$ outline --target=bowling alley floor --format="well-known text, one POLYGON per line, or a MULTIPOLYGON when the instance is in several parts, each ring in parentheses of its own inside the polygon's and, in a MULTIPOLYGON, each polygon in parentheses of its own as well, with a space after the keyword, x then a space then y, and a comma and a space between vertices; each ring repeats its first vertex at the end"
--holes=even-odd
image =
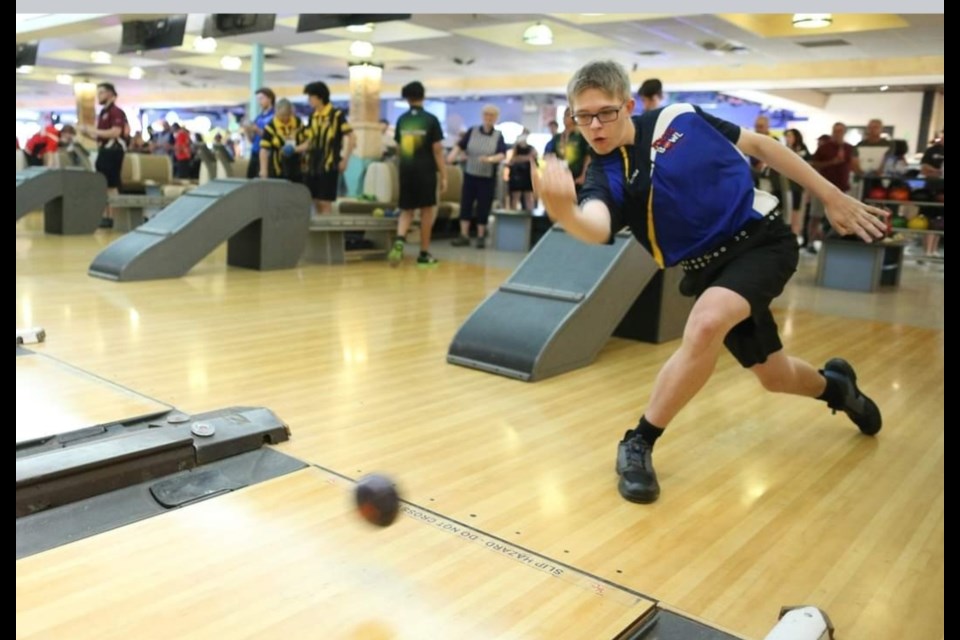
POLYGON ((372 638, 414 637, 610 638, 659 602, 747 638, 763 638, 783 605, 815 604, 829 613, 843 639, 941 638, 944 634, 944 314, 942 269, 908 265, 899 289, 872 294, 834 292, 813 287, 814 258, 803 258, 799 272, 775 307, 787 349, 817 364, 840 354, 856 365, 862 387, 884 410, 885 428, 877 438, 862 437, 847 419, 808 399, 770 396, 726 354, 705 389, 681 414, 657 447, 656 463, 664 493, 656 505, 632 505, 619 498, 613 466, 616 443, 641 412, 659 366, 675 347, 612 339, 591 366, 531 385, 447 364, 444 356, 455 330, 523 256, 437 245, 440 267, 420 270, 410 261, 394 270, 379 260, 265 273, 226 268, 223 247, 182 279, 119 284, 87 277, 85 267, 114 234, 73 237, 46 236, 33 216, 17 224, 17 327, 44 326, 48 340, 33 349, 189 413, 237 405, 268 407, 290 425, 292 438, 277 449, 315 467, 17 562, 17 637, 79 637, 88 624, 96 637, 287 637, 372 638), (373 531, 348 508, 349 481, 375 470, 395 477, 409 506, 394 527, 373 531), (441 523, 477 534, 479 541, 460 539, 441 523))

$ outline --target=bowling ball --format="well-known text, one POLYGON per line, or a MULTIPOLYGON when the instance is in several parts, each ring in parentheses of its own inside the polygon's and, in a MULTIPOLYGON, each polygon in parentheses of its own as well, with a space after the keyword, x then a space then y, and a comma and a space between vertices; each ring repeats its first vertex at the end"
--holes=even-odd
POLYGON ((939 216, 929 220, 929 227, 931 230, 944 231, 944 216, 939 216))
POLYGON ((929 226, 929 222, 927 218, 923 215, 918 215, 913 218, 906 224, 909 229, 920 230, 926 230, 929 226))
POLYGON ((942 192, 937 193, 935 197, 935 201, 939 203, 944 203, 944 192, 940 191, 942 192))
POLYGON ((907 187, 901 186, 897 186, 890 189, 888 193, 888 199, 893 200, 906 201, 910 201, 910 191, 907 187))
POLYGON ((385 212, 383 208, 377 207, 372 211, 372 215, 375 217, 383 217, 385 216, 385 212))
POLYGON ((883 200, 887 199, 887 190, 881 186, 875 186, 869 190, 867 195, 867 199, 876 200, 883 200))
POLYGON ((286 157, 290 157, 294 155, 295 149, 294 145, 290 144, 287 144, 282 147, 282 154, 286 157))
POLYGON ((894 228, 907 228, 907 220, 905 217, 897 215, 892 217, 891 223, 894 228))
POLYGON ((910 200, 916 202, 933 202, 933 195, 929 190, 921 188, 922 189, 917 189, 911 192, 910 196, 910 200))
POLYGON ((379 474, 370 474, 360 479, 357 483, 355 489, 355 495, 356 505, 361 516, 371 524, 381 527, 387 527, 395 521, 399 512, 400 498, 396 485, 389 477, 379 474))

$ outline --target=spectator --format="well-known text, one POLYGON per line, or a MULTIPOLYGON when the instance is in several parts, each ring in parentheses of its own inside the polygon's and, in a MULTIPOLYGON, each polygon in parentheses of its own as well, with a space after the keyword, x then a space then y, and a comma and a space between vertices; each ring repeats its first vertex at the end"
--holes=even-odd
MULTIPOLYGON (((806 207, 806 193, 801 185, 791 180, 789 182, 791 193, 792 207, 790 221, 791 231, 800 238, 803 231, 804 215, 806 207)), ((805 161, 810 162, 811 155, 804 142, 802 134, 799 130, 793 128, 785 130, 785 140, 786 146, 798 155, 805 161)))
POLYGON ((385 119, 380 119, 382 153, 382 159, 386 160, 395 157, 397 153, 397 143, 395 139, 395 133, 391 131, 391 129, 389 121, 385 119))
MULTIPOLYGON (((97 85, 97 99, 102 108, 98 116, 96 127, 80 125, 80 132, 97 141, 98 149, 96 160, 96 170, 105 176, 108 188, 108 195, 116 195, 121 185, 121 173, 127 142, 129 138, 129 126, 125 113, 116 105, 117 93, 113 84, 104 82, 97 85)), ((100 226, 106 228, 113 228, 113 213, 109 205, 100 226)))
MULTIPOLYGON (((811 165, 829 182, 845 193, 850 190, 850 177, 854 152, 854 147, 845 142, 846 130, 846 125, 840 121, 833 125, 831 137, 818 147, 811 159, 811 165)), ((811 217, 807 240, 807 250, 812 253, 816 253, 817 249, 813 243, 822 239, 823 232, 824 212, 824 205, 822 201, 812 197, 811 202, 811 217)))
POLYGON ((548 158, 553 155, 565 161, 574 178, 575 186, 578 193, 583 185, 590 161, 589 146, 585 139, 577 129, 571 110, 569 107, 564 114, 564 131, 554 136, 545 150, 544 156, 548 158))
POLYGON ((852 164, 852 170, 857 177, 862 177, 866 175, 875 175, 881 173, 883 169, 883 160, 889 151, 891 146, 890 141, 882 137, 883 131, 883 122, 875 117, 868 122, 864 139, 859 142, 853 151, 852 164), (872 148, 877 149, 876 153, 866 151, 872 148), (861 163, 861 150, 864 156, 861 163))
POLYGON ((537 158, 537 150, 527 142, 528 131, 524 129, 522 134, 518 137, 515 144, 509 151, 507 157, 507 163, 509 170, 509 176, 508 181, 510 197, 510 209, 532 211, 534 207, 534 198, 531 173, 532 169, 532 164, 537 158))
POLYGON ((252 121, 247 123, 244 127, 245 132, 251 143, 251 154, 247 172, 247 179, 257 178, 260 173, 260 142, 265 126, 274 118, 274 106, 276 99, 275 93, 269 88, 263 87, 257 90, 255 94, 260 111, 252 121))
POLYGON ((470 246, 469 238, 471 221, 476 219, 477 231, 477 249, 485 249, 485 234, 488 218, 491 211, 496 184, 497 168, 506 155, 506 145, 502 135, 495 127, 500 109, 490 103, 482 108, 482 124, 469 129, 449 154, 448 161, 454 163, 461 156, 466 158, 460 210, 460 236, 452 241, 452 245, 457 247, 470 246))
POLYGON ((398 204, 401 211, 398 221, 396 241, 388 255, 390 266, 398 266, 403 258, 406 237, 416 210, 420 210, 420 251, 417 260, 418 266, 427 267, 435 266, 438 261, 429 251, 437 201, 438 184, 437 179, 439 174, 439 189, 444 192, 447 187, 447 173, 442 145, 443 133, 439 120, 424 109, 425 89, 422 83, 416 81, 403 86, 401 95, 408 102, 410 109, 399 117, 395 129, 395 141, 398 153, 400 191, 398 204))
POLYGON ((325 83, 318 81, 307 84, 304 89, 310 103, 314 110, 305 133, 305 141, 296 147, 296 152, 306 152, 306 163, 307 169, 305 181, 310 190, 319 215, 332 212, 332 203, 337 199, 340 175, 345 171, 355 144, 355 135, 343 112, 331 105, 329 88, 325 83))
POLYGON ((638 93, 644 112, 652 110, 660 107, 663 100, 663 89, 662 82, 658 79, 652 78, 644 81, 639 88, 638 93))
POLYGON ((259 178, 278 178, 298 182, 302 181, 301 161, 302 155, 295 150, 305 139, 303 124, 293 111, 293 106, 289 100, 282 98, 276 104, 276 116, 265 126, 261 141, 259 173, 259 178))
POLYGON ((189 179, 191 175, 192 169, 193 151, 190 139, 190 134, 188 130, 178 124, 174 124, 173 128, 174 142, 174 146, 173 150, 174 156, 174 177, 181 179, 189 179))

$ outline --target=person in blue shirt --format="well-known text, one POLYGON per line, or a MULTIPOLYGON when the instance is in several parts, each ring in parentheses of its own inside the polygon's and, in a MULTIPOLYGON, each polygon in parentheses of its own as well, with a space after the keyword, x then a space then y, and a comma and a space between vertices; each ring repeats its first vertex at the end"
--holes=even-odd
POLYGON ((559 160, 548 160, 534 183, 551 218, 571 235, 587 243, 607 243, 626 226, 662 268, 681 265, 685 271, 680 293, 697 298, 686 324, 681 344, 659 373, 644 414, 619 443, 616 465, 621 496, 633 502, 648 503, 657 500, 661 491, 652 462, 653 445, 676 415, 701 389, 713 373, 721 348, 725 346, 770 391, 800 395, 825 401, 830 410, 845 412, 864 434, 875 435, 882 427, 879 407, 858 389, 855 371, 847 361, 834 357, 820 369, 784 352, 770 305, 796 270, 799 250, 794 236, 782 220, 775 197, 755 190, 747 157, 756 157, 825 201, 827 214, 835 229, 870 242, 883 237, 885 212, 861 203, 833 186, 790 150, 773 140, 714 117, 691 105, 677 104, 632 116, 635 107, 626 70, 614 61, 595 61, 578 70, 567 85, 575 123, 589 143, 594 158, 579 196, 567 165, 559 160))
POLYGON ((247 179, 257 178, 260 174, 260 144, 263 133, 268 123, 272 121, 275 114, 274 107, 276 100, 275 94, 270 88, 262 87, 257 90, 255 94, 260 108, 260 113, 249 123, 245 127, 247 135, 251 142, 251 154, 247 172, 247 179))

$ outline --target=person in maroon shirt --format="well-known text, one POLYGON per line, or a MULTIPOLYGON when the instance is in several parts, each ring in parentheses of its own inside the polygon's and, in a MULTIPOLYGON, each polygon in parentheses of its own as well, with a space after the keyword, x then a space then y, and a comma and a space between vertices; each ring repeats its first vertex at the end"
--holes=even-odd
MULTIPOLYGON (((95 128, 85 125, 81 126, 81 132, 97 141, 98 151, 96 162, 96 170, 105 176, 108 187, 108 196, 116 194, 121 182, 121 173, 129 131, 129 127, 125 113, 115 104, 117 93, 113 84, 104 82, 97 85, 97 99, 102 108, 99 114, 95 128)), ((109 228, 113 227, 113 214, 108 205, 101 227, 109 228)))
MULTIPOLYGON (((855 151, 853 146, 845 142, 846 128, 845 123, 838 122, 833 125, 831 138, 819 146, 811 158, 810 164, 828 181, 842 191, 847 192, 850 188, 850 179, 855 151)), ((809 229, 807 250, 812 253, 816 253, 817 249, 813 243, 817 240, 822 240, 823 228, 825 220, 823 203, 812 197, 810 212, 811 221, 809 229)))
POLYGON ((846 193, 850 187, 850 177, 854 154, 854 147, 844 141, 846 133, 846 127, 844 123, 838 122, 833 125, 831 140, 818 147, 812 158, 811 163, 827 180, 846 193))

